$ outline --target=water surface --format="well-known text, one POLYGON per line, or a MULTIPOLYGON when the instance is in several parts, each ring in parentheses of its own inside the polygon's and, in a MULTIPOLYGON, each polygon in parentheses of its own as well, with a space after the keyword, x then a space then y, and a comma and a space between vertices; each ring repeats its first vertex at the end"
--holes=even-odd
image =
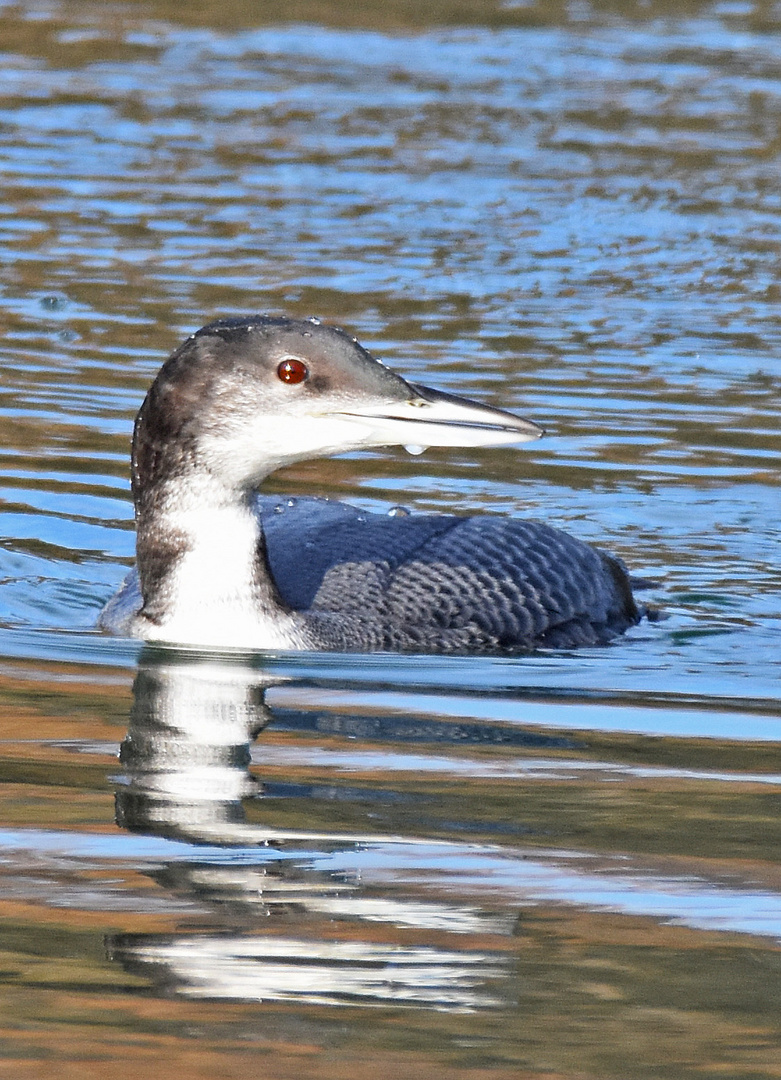
POLYGON ((779 13, 770 4, 473 3, 335 5, 299 0, 281 22, 274 4, 124 4, 0 4, 0 499, 0 1072, 15 1077, 166 1074, 290 1077, 773 1077, 780 1067, 781 878, 779 874, 781 567, 779 529, 781 225, 779 13), (650 583, 642 596, 666 614, 606 648, 514 658, 211 656, 147 650, 93 633, 95 615, 133 560, 127 457, 133 416, 159 363, 182 337, 213 317, 255 311, 320 317, 345 326, 404 375, 530 415, 551 434, 517 451, 374 451, 300 465, 270 478, 269 491, 341 497, 368 508, 532 514, 613 550, 650 583))

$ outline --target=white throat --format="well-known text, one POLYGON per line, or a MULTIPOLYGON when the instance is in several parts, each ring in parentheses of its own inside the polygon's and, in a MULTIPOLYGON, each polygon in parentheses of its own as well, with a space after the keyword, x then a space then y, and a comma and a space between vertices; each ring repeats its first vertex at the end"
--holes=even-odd
POLYGON ((165 616, 146 629, 144 636, 149 639, 215 647, 248 647, 262 649, 306 648, 299 621, 279 603, 272 582, 263 577, 263 563, 258 567, 258 553, 262 540, 259 522, 250 501, 211 504, 192 497, 185 497, 167 499, 164 514, 156 524, 165 536, 181 546, 181 554, 165 586, 165 616))

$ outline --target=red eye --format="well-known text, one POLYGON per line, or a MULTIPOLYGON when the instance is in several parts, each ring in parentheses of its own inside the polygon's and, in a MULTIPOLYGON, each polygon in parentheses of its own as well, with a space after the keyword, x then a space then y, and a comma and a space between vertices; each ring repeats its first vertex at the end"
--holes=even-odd
POLYGON ((304 362, 295 358, 288 358, 280 363, 277 369, 278 378, 283 382, 287 384, 299 384, 303 382, 308 378, 309 372, 308 368, 304 362))

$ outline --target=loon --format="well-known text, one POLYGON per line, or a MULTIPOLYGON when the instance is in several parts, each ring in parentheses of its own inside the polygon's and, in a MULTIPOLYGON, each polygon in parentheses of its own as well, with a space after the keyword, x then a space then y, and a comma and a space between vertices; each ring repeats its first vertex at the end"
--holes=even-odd
POLYGON ((374 514, 322 498, 281 499, 257 495, 257 487, 272 472, 294 462, 377 445, 403 445, 415 453, 428 446, 503 446, 536 439, 544 433, 538 425, 507 412, 409 382, 387 368, 344 331, 318 321, 259 315, 218 319, 193 334, 164 362, 137 415, 132 443, 132 489, 136 522, 136 567, 101 613, 97 624, 103 631, 158 642, 218 648, 360 652, 517 653, 542 647, 563 648, 607 642, 640 620, 627 573, 619 559, 544 523, 490 515, 374 514))

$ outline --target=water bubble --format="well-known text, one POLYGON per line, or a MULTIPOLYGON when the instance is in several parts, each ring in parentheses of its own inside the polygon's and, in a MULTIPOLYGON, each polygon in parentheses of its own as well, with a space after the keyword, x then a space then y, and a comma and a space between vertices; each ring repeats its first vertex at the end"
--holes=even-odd
POLYGON ((405 517, 410 516, 410 509, 400 505, 395 505, 388 510, 387 515, 391 517, 405 517))
POLYGON ((312 324, 317 326, 321 325, 321 319, 315 316, 310 316, 305 320, 312 324))
POLYGON ((46 310, 60 310, 67 307, 67 300, 61 296, 53 295, 48 295, 40 298, 40 306, 46 310))
POLYGON ((417 456, 421 455, 425 451, 426 447, 421 445, 413 444, 408 444, 403 447, 410 455, 417 456))

